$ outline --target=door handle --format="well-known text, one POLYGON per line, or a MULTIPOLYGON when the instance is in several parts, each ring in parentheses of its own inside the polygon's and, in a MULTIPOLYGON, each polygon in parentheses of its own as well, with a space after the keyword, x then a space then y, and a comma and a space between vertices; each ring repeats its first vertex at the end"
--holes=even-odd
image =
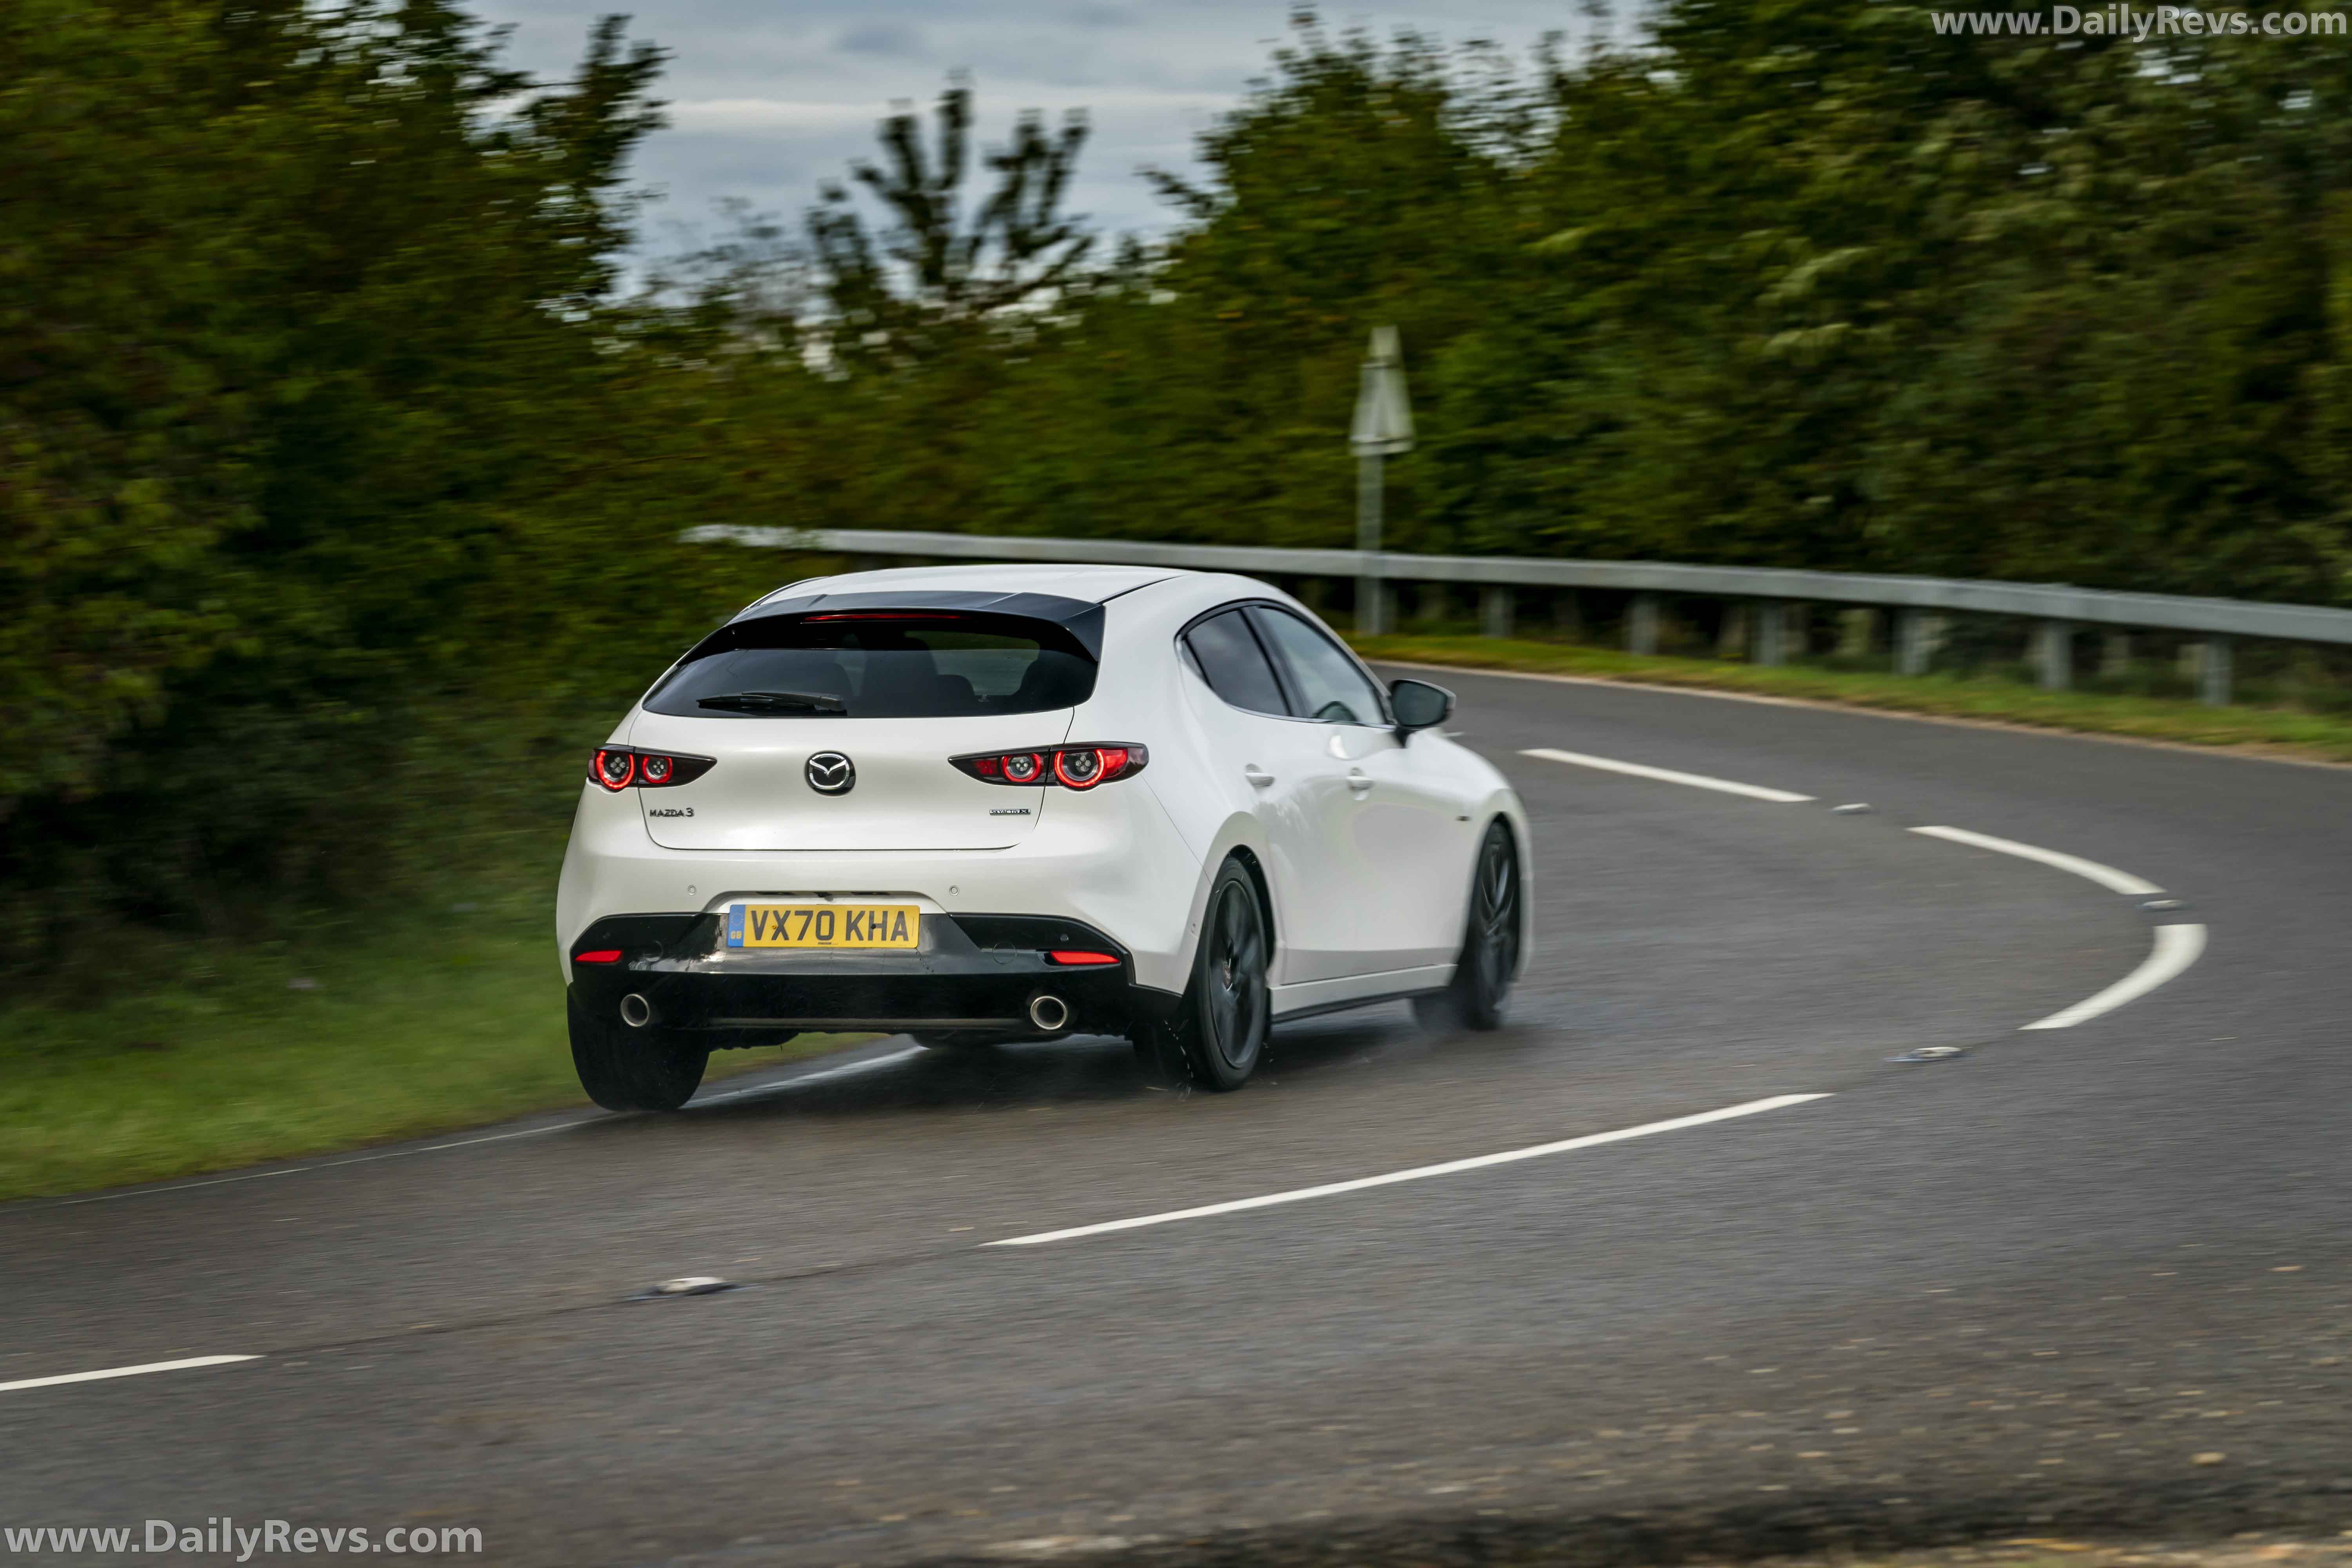
POLYGON ((1372 787, 1375 783, 1374 779, 1359 769, 1351 768, 1347 776, 1347 784, 1351 791, 1360 795, 1372 787))
POLYGON ((1275 784, 1275 775, 1252 763, 1244 766, 1243 773, 1244 779, 1255 788, 1264 789, 1275 784))

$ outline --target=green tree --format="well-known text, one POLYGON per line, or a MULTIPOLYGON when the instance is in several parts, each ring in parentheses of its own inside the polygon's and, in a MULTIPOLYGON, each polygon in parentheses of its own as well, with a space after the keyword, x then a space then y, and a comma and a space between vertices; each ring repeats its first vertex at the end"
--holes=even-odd
POLYGON ((1035 110, 1019 116, 1011 145, 983 155, 998 183, 966 221, 961 195, 971 163, 971 89, 961 81, 942 93, 936 107, 937 147, 927 152, 919 118, 909 110, 885 119, 878 133, 887 166, 859 161, 851 173, 888 210, 892 220, 877 237, 870 232, 847 186, 828 183, 806 220, 841 352, 853 353, 876 339, 900 353, 935 348, 940 332, 969 326, 1071 283, 1093 246, 1093 237, 1059 209, 1087 132, 1082 114, 1070 114, 1057 134, 1049 135, 1035 110))
POLYGON ((499 67, 478 25, 446 4, 74 5, 29 0, 0 23, 15 71, 0 100, 0 162, 11 169, 0 240, 0 441, 7 467, 0 490, 0 713, 29 758, 0 784, 12 882, 97 891, 138 912, 188 911, 280 878, 321 885, 364 874, 363 858, 338 849, 418 696, 487 655, 481 617, 518 590, 506 560, 584 465, 549 459, 549 447, 595 453, 634 368, 609 351, 614 254, 628 234, 619 183, 627 149, 656 121, 646 95, 659 58, 603 23, 572 80, 543 88, 499 67))

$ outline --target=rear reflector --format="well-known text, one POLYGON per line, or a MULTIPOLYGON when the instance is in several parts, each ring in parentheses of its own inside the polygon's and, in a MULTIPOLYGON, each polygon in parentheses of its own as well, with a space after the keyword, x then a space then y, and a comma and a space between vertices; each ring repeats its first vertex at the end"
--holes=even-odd
POLYGON ((623 956, 622 950, 593 950, 574 954, 574 963, 595 964, 612 964, 619 963, 623 956))
POLYGON ((1118 963, 1119 960, 1116 955, 1097 952, 1067 950, 1050 950, 1046 955, 1050 962, 1056 964, 1078 966, 1107 965, 1118 963))

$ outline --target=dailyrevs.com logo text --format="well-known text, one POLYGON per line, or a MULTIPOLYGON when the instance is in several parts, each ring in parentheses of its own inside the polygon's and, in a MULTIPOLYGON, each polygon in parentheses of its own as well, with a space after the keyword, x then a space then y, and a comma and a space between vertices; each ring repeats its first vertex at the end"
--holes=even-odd
POLYGON ((2139 41, 2154 37, 2347 37, 2347 16, 2342 11, 2278 11, 2255 13, 2166 5, 2142 6, 2120 4, 2086 9, 2060 4, 2046 13, 2021 11, 1976 12, 1937 11, 1929 13, 1937 33, 2066 37, 2119 37, 2139 41))
POLYGON ((243 1563, 259 1554, 478 1554, 483 1549, 481 1530, 469 1527, 394 1526, 386 1530, 357 1526, 296 1526, 288 1521, 270 1519, 248 1529, 226 1517, 214 1517, 198 1525, 177 1525, 167 1520, 148 1519, 139 1530, 129 1527, 47 1526, 0 1528, 0 1538, 10 1553, 178 1553, 189 1556, 223 1555, 243 1563))

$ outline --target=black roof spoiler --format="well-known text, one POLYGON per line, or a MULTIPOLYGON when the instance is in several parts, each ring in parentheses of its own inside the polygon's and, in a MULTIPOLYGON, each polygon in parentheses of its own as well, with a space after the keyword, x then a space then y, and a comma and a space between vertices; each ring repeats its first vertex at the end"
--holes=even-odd
POLYGON ((1100 603, 1029 592, 918 589, 804 595, 753 605, 729 623, 730 626, 765 618, 840 611, 939 611, 1010 616, 1047 622, 1064 627, 1098 663, 1100 659, 1105 611, 1100 603))

